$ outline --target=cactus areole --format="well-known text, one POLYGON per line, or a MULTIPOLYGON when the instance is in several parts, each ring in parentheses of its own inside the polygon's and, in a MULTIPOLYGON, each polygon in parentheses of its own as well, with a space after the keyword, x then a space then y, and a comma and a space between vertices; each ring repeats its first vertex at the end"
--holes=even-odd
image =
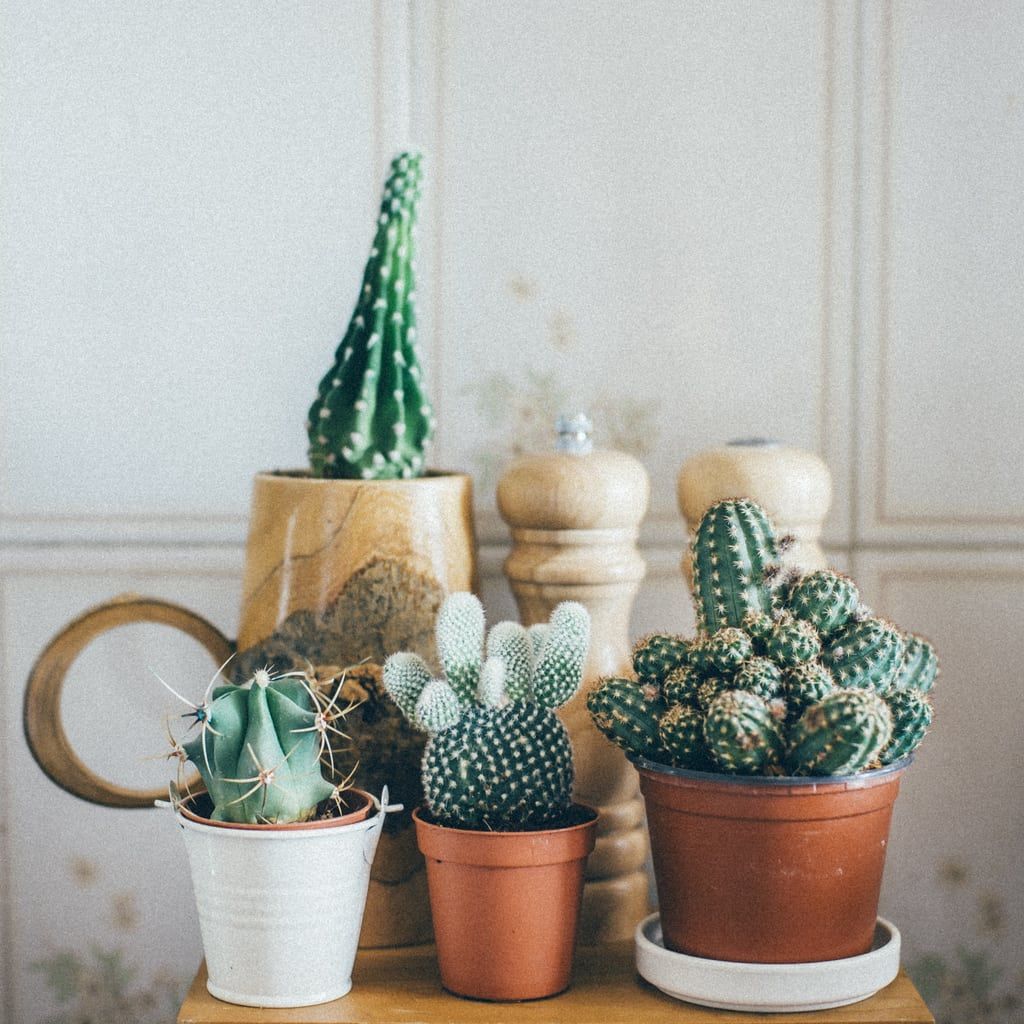
POLYGON ((309 458, 314 477, 361 479, 402 479, 424 475, 425 451, 434 429, 433 411, 424 391, 417 338, 416 241, 417 204, 421 193, 421 156, 417 153, 403 152, 393 160, 383 194, 376 231, 353 316, 336 352, 335 363, 323 378, 308 416, 309 458))

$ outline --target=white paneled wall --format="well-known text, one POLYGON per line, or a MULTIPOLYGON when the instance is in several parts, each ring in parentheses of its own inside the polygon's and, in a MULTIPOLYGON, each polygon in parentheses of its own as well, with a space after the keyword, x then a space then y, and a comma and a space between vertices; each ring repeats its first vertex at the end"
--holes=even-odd
MULTIPOLYGON (((899 802, 884 900, 925 983, 940 987, 945 1020, 1013 1020, 998 1000, 1024 988, 1014 973, 1024 959, 1020 730, 1015 622, 1024 597, 1024 456, 1021 219, 1024 13, 1019 5, 883 0, 771 3, 371 0, 344 3, 1 0, 4 85, 0 326, 0 640, 6 709, 0 783, 0 996, 7 1021, 162 1020, 199 955, 183 856, 159 813, 96 810, 54 788, 30 761, 20 730, 24 678, 47 637, 82 607, 128 589, 172 598, 234 630, 250 476, 259 469, 303 462, 305 410, 351 310, 387 158, 410 140, 429 157, 420 253, 423 338, 440 421, 437 463, 474 471, 480 505, 484 596, 493 615, 514 610, 500 571, 505 533, 493 510, 493 477, 511 450, 543 442, 557 408, 589 407, 605 440, 642 453, 655 485, 644 542, 651 573, 636 606, 635 629, 693 624, 678 565, 683 530, 674 507, 675 474, 686 455, 728 437, 765 434, 820 451, 832 466, 837 496, 826 538, 877 610, 933 637, 944 660, 935 728, 899 802), (979 981, 989 967, 1004 970, 987 995, 979 981)), ((141 628, 107 640, 81 658, 68 689, 68 728, 89 763, 122 780, 159 778, 160 712, 171 709, 147 667, 201 687, 206 660, 181 640, 141 628)))

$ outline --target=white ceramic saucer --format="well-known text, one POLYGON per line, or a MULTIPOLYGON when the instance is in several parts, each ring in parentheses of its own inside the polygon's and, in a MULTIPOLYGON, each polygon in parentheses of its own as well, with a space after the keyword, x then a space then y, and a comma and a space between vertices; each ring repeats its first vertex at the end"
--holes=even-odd
POLYGON ((636 966, 641 976, 669 996, 708 1007, 761 1013, 822 1010, 846 1005, 869 998, 894 980, 899 970, 901 940, 899 931, 889 921, 878 918, 872 950, 863 955, 839 960, 797 964, 756 964, 712 960, 673 952, 664 947, 659 915, 655 913, 642 921, 635 932, 636 966))

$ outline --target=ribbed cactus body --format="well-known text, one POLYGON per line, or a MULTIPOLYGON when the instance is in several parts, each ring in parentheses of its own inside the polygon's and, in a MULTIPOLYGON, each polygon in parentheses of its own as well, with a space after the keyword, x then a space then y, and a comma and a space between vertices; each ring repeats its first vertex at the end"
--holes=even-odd
POLYGON ((817 703, 836 688, 835 682, 829 671, 816 661, 799 664, 787 669, 783 674, 783 696, 787 704, 789 716, 792 720, 798 718, 808 706, 817 703))
POLYGON ((706 714, 715 698, 724 690, 731 686, 729 680, 721 676, 707 676, 701 682, 696 691, 695 700, 697 707, 706 714))
POLYGON ((352 319, 336 354, 336 362, 321 382, 308 421, 310 463, 315 476, 373 479, 406 478, 424 473, 424 451, 433 431, 433 413, 423 390, 416 331, 415 229, 421 178, 419 154, 403 153, 392 162, 378 217, 376 233, 352 319))
POLYGON ((568 734, 559 719, 548 709, 535 704, 509 703, 498 709, 480 706, 465 709, 455 724, 431 736, 423 760, 423 788, 429 808, 438 821, 457 823, 462 827, 508 829, 544 826, 562 816, 569 804, 573 777, 572 752, 568 734))
POLYGON ((868 687, 880 692, 887 692, 896 678, 905 653, 905 642, 901 634, 889 624, 879 619, 870 618, 859 622, 852 622, 830 636, 821 656, 822 663, 830 670, 840 686, 854 688, 868 687))
POLYGON ((822 635, 827 635, 847 624, 860 602, 859 591, 853 580, 846 576, 831 570, 817 570, 802 577, 791 590, 787 605, 795 617, 808 622, 822 635))
POLYGON ((790 667, 816 659, 821 650, 821 641, 815 628, 807 621, 795 619, 787 616, 777 622, 766 644, 766 655, 781 667, 790 667))
POLYGON ((775 622, 772 616, 763 612, 754 611, 747 614, 744 618, 742 627, 751 640, 754 651, 757 655, 765 655, 767 647, 767 642, 775 629, 775 622))
POLYGON ((690 644, 681 637, 667 634, 651 633, 641 638, 634 646, 632 654, 633 668, 641 682, 660 685, 671 672, 688 663, 690 644))
POLYGON ((766 700, 774 699, 783 695, 783 676, 781 671, 770 659, 763 657, 753 657, 746 661, 734 675, 730 684, 734 688, 752 693, 766 700))
POLYGON ((664 759, 673 766, 685 768, 697 769, 707 766, 708 754, 704 736, 704 717, 699 710, 689 705, 680 704, 670 708, 661 716, 658 727, 661 747, 664 759))
POLYGON ((931 690, 938 672, 938 660, 933 647, 927 640, 915 634, 905 636, 906 648, 903 660, 893 681, 892 688, 896 690, 911 689, 926 692, 931 690))
POLYGON ((696 703, 698 689, 704 680, 692 666, 684 666, 676 669, 668 675, 662 686, 662 696, 668 706, 684 703, 689 704, 696 703))
POLYGON ((318 706, 298 679, 272 679, 262 671, 248 684, 216 687, 205 715, 205 726, 182 748, 200 773, 214 807, 211 820, 240 823, 286 823, 306 821, 313 816, 319 803, 333 795, 334 787, 323 777, 320 760, 320 739, 315 728, 318 706))
POLYGON ((793 775, 843 775, 861 771, 877 758, 892 736, 892 717, 884 700, 875 691, 864 689, 838 689, 805 710, 790 731, 787 767, 793 775))
POLYGON ((711 635, 726 626, 740 627, 750 612, 770 613, 774 604, 773 593, 765 574, 767 566, 777 567, 779 554, 773 527, 762 509, 752 502, 745 500, 727 500, 713 505, 704 513, 692 543, 693 567, 693 587, 699 628, 711 635))
POLYGON ((510 622, 496 624, 485 638, 483 608, 471 594, 453 594, 447 598, 436 621, 437 647, 446 678, 426 679, 413 655, 403 652, 388 657, 383 670, 385 686, 409 720, 430 733, 423 760, 423 787, 429 810, 440 823, 455 827, 503 830, 537 828, 561 819, 571 804, 572 753, 568 735, 554 711, 573 696, 580 685, 589 639, 589 616, 583 606, 570 601, 557 605, 545 630, 527 629, 510 622))
POLYGON ((725 771, 747 774, 759 773, 779 763, 785 745, 778 719, 767 702, 753 694, 739 690, 726 690, 719 694, 709 707, 704 724, 704 738, 711 756, 719 767, 725 771))
POLYGON ((713 669, 724 674, 736 671, 753 653, 752 641, 743 630, 733 627, 726 627, 713 634, 706 642, 706 657, 713 669))
POLYGON ((892 716, 893 727, 891 740, 881 753, 880 759, 883 764, 889 764, 907 756, 914 751, 923 739, 932 721, 932 706, 926 694, 914 689, 908 689, 890 693, 884 698, 892 716))
POLYGON ((659 719, 666 709, 656 687, 625 678, 607 677, 591 690, 587 697, 587 708, 596 727, 607 737, 630 754, 657 759, 661 749, 659 719))

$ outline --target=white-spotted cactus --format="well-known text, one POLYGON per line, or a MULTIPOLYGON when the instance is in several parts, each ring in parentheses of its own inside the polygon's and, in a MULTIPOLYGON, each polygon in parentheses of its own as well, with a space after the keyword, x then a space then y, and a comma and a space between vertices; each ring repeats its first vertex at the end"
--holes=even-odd
POLYGON ((470 829, 514 830, 546 827, 564 817, 570 808, 573 776, 572 752, 567 731, 553 711, 573 697, 580 684, 589 641, 589 616, 583 606, 569 601, 556 607, 546 628, 528 630, 511 622, 497 623, 485 637, 483 608, 471 594, 452 594, 443 605, 436 624, 437 649, 444 675, 435 679, 419 656, 403 652, 390 656, 384 666, 384 685, 410 722, 431 734, 423 758, 423 786, 428 809, 439 824, 470 829))
POLYGON ((314 476, 371 479, 389 479, 421 476, 425 470, 424 452, 433 432, 434 416, 423 387, 417 338, 415 268, 416 219, 421 183, 420 155, 416 153, 402 153, 392 162, 379 213, 376 232, 353 316, 336 354, 335 363, 321 381, 307 421, 310 463, 314 476))

